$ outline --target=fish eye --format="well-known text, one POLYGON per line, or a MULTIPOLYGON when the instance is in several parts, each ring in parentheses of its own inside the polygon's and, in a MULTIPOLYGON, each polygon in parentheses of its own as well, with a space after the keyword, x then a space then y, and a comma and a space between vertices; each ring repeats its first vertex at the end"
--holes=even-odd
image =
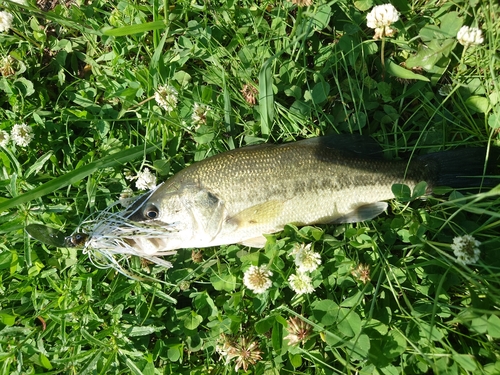
POLYGON ((146 219, 154 219, 158 217, 159 215, 159 210, 156 206, 152 205, 148 206, 144 212, 144 215, 146 219))

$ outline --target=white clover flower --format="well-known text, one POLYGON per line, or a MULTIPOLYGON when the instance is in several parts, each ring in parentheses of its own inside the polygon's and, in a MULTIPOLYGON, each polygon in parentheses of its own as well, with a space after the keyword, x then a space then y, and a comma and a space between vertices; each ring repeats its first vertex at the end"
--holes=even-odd
POLYGON ((6 147, 10 139, 10 138, 9 134, 5 131, 4 130, 0 130, 0 146, 2 147, 6 147))
POLYGON ((15 71, 13 66, 14 60, 11 56, 4 56, 0 61, 0 74, 5 77, 11 76, 15 74, 15 71))
POLYGON ((245 84, 240 92, 241 92, 245 100, 248 104, 252 106, 256 104, 256 97, 258 93, 258 91, 253 85, 249 84, 245 84))
POLYGON ((126 207, 130 206, 130 205, 135 199, 133 196, 133 191, 129 188, 125 188, 120 194, 118 201, 121 206, 126 208, 126 207))
POLYGON ((476 27, 462 26, 460 30, 458 31, 457 36, 458 42, 463 45, 467 47, 471 45, 479 45, 483 43, 484 39, 482 35, 482 30, 476 27))
POLYGON ((447 96, 452 92, 453 88, 451 84, 443 84, 438 90, 438 94, 442 96, 447 96))
POLYGON ((203 104, 194 103, 193 108, 193 112, 191 118, 194 125, 198 126, 206 123, 206 119, 209 108, 209 107, 203 104))
POLYGON ((11 134, 11 138, 14 143, 19 146, 24 147, 28 146, 31 141, 33 140, 34 136, 32 127, 23 123, 24 124, 15 124, 12 129, 11 134))
POLYGON ((475 263, 479 260, 480 254, 479 247, 481 243, 474 238, 473 236, 469 235, 465 235, 463 236, 459 236, 454 238, 451 247, 456 257, 456 262, 463 265, 475 263))
POLYGON ((0 11, 0 32, 4 32, 7 31, 11 28, 13 20, 13 18, 12 14, 9 13, 4 11, 0 11))
POLYGON ((246 287, 254 292, 254 293, 259 294, 263 293, 271 287, 272 283, 270 279, 272 272, 268 270, 266 265, 261 266, 259 267, 252 265, 249 269, 244 272, 243 282, 246 287))
POLYGON ((305 343, 309 337, 312 331, 313 327, 297 316, 292 318, 288 319, 288 328, 287 326, 288 335, 283 338, 287 340, 291 346, 297 345, 302 342, 305 343))
POLYGON ((299 272, 311 272, 317 269, 321 262, 321 257, 319 253, 314 252, 311 248, 311 243, 306 245, 299 245, 295 247, 291 253, 291 255, 295 257, 294 261, 296 265, 299 272))
POLYGON ((240 337, 239 341, 233 340, 222 335, 224 341, 222 345, 217 345, 216 350, 221 355, 221 359, 225 358, 226 365, 229 364, 230 360, 235 359, 235 370, 237 373, 241 367, 246 372, 248 368, 256 364, 262 357, 259 345, 256 341, 252 341, 246 337, 240 337))
POLYGON ((399 13, 396 9, 392 4, 385 4, 383 5, 379 5, 374 7, 366 17, 367 22, 367 26, 370 28, 375 29, 374 39, 378 39, 384 36, 393 36, 396 31, 389 26, 399 20, 399 13))
POLYGON ((141 190, 147 190, 154 189, 156 186, 156 176, 148 169, 150 168, 145 168, 144 171, 138 173, 137 176, 136 187, 141 190))
POLYGON ((25 0, 9 0, 12 2, 22 5, 27 5, 27 1, 25 0))
POLYGON ((359 263, 356 268, 351 271, 351 273, 354 277, 355 279, 360 281, 364 284, 366 284, 371 280, 370 275, 370 266, 367 264, 359 263))
POLYGON ((299 295, 312 293, 315 290, 312 284, 312 280, 306 273, 299 272, 290 276, 288 280, 290 285, 290 288, 294 291, 299 295))
POLYGON ((135 184, 136 184, 137 189, 142 190, 150 190, 155 188, 156 186, 156 176, 148 169, 150 168, 143 168, 145 169, 141 172, 137 173, 137 176, 131 176, 125 177, 129 180, 136 180, 135 184))
POLYGON ((158 89, 155 93, 154 97, 158 105, 168 112, 172 112, 176 108, 178 100, 178 94, 176 90, 172 86, 166 85, 158 88, 158 89))

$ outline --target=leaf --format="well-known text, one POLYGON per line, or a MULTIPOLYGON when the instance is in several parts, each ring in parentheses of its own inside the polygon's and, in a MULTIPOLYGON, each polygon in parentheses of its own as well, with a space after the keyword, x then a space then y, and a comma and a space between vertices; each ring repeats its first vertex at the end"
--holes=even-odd
POLYGON ((0 321, 7 326, 12 326, 15 324, 16 318, 15 316, 2 312, 0 312, 0 321))
MULTIPOLYGON (((272 346, 275 351, 278 352, 281 350, 283 338, 283 327, 284 325, 276 319, 272 328, 271 339, 272 346)), ((280 316, 279 317, 284 320, 285 319, 280 316)))
POLYGON ((180 87, 184 89, 185 88, 187 87, 192 79, 191 75, 188 73, 184 71, 180 70, 181 71, 177 71, 174 75, 174 79, 179 83, 180 87))
POLYGON ((199 315, 195 312, 193 311, 192 310, 190 314, 189 314, 183 319, 184 323, 184 327, 188 329, 189 330, 195 330, 202 322, 203 321, 203 317, 199 315))
POLYGON ((414 73, 412 71, 402 67, 392 61, 392 60, 388 59, 386 61, 386 72, 393 76, 404 79, 413 80, 418 80, 427 82, 431 81, 426 77, 422 75, 414 73))
POLYGON ((434 39, 426 46, 422 46, 416 55, 411 57, 406 60, 406 67, 409 68, 420 67, 429 72, 439 74, 437 75, 443 74, 450 61, 449 55, 453 49, 456 43, 456 39, 447 39, 439 41, 434 39))
POLYGON ((463 18, 459 16, 459 13, 455 11, 450 11, 452 12, 447 12, 442 16, 440 18, 441 23, 440 28, 442 32, 445 37, 451 39, 455 38, 458 32, 463 24, 463 18))
POLYGON ((369 353, 370 347, 370 338, 366 334, 362 334, 350 340, 347 346, 349 348, 351 357, 354 361, 355 360, 361 361, 367 358, 369 353))
POLYGON ((390 344, 385 347, 383 351, 388 358, 395 358, 401 355, 406 349, 407 343, 405 338, 400 332, 395 330, 391 330, 386 338, 390 344))
POLYGON ((305 92, 304 97, 306 101, 311 101, 316 104, 320 104, 324 102, 328 97, 328 96, 330 89, 330 85, 326 82, 322 80, 316 84, 313 88, 312 90, 308 91, 305 92))
POLYGON ((27 179, 33 175, 37 174, 43 167, 45 164, 47 160, 49 160, 52 155, 52 151, 49 151, 36 160, 26 171, 24 178, 27 179))
POLYGON ((21 77, 14 81, 14 86, 15 86, 20 90, 24 97, 25 96, 30 96, 35 92, 33 83, 25 78, 21 77))
POLYGON ((49 370, 51 370, 53 367, 48 358, 42 353, 40 353, 39 357, 41 365, 45 368, 49 370))
POLYGON ((452 356, 453 360, 459 364, 464 370, 469 371, 474 371, 477 369, 477 365, 474 359, 471 355, 460 354, 455 352, 453 352, 452 356))
POLYGON ((183 348, 183 345, 181 344, 175 344, 170 346, 167 352, 168 359, 173 362, 177 362, 181 357, 183 348))
POLYGON ((302 356, 299 354, 291 354, 289 351, 289 356, 290 364, 295 368, 297 368, 301 366, 302 364, 302 356))
POLYGON ((339 307, 336 303, 331 300, 319 300, 312 303, 313 311, 313 315, 317 321, 321 322, 324 326, 328 326, 334 324, 337 320, 338 313, 339 307))
POLYGON ((236 278, 234 275, 226 274, 215 274, 210 277, 210 280, 214 288, 219 291, 223 290, 228 291, 230 292, 234 290, 236 286, 236 278))
POLYGON ((424 181, 420 181, 422 182, 417 183, 413 190, 412 199, 415 199, 422 196, 425 196, 427 191, 427 183, 424 181))
POLYGON ((371 0, 358 0, 354 2, 354 6, 359 10, 363 12, 369 10, 373 5, 373 1, 371 0))
POLYGON ((500 128, 500 117, 498 114, 494 113, 493 113, 489 116, 488 120, 488 124, 492 129, 496 129, 495 130, 500 128))
POLYGON ((359 315, 355 312, 353 310, 341 309, 339 315, 339 321, 337 325, 337 329, 343 334, 347 337, 353 337, 361 332, 361 319, 359 315))
POLYGON ((482 96, 478 96, 474 95, 472 96, 471 96, 465 100, 465 105, 470 109, 476 112, 483 113, 487 113, 489 109, 490 108, 488 99, 482 96))
POLYGON ((0 252, 0 270, 3 269, 7 269, 11 267, 12 259, 12 254, 10 251, 0 252))
POLYGON ((204 292, 197 294, 193 301, 198 313, 206 318, 210 317, 214 317, 218 315, 218 310, 214 302, 207 292, 204 292))
POLYGON ((158 21, 154 21, 152 22, 133 25, 126 26, 118 28, 104 30, 102 31, 104 35, 112 36, 116 37, 119 36, 123 36, 135 34, 140 33, 145 33, 150 31, 155 30, 165 29, 166 27, 165 21, 160 20, 158 21))
POLYGON ((274 316, 269 316, 265 318, 260 320, 255 323, 255 330, 257 334, 263 334, 269 331, 273 325, 275 321, 275 320, 274 316))
POLYGON ((404 184, 392 184, 391 189, 396 198, 400 200, 405 201, 411 200, 411 191, 410 187, 404 184))
POLYGON ((96 124, 96 129, 98 130, 100 137, 105 137, 109 131, 110 130, 110 126, 109 122, 101 119, 102 120, 98 120, 96 124))
POLYGON ((155 332, 161 331, 161 330, 165 328, 166 327, 160 326, 132 326, 126 330, 126 333, 127 337, 137 337, 149 335, 155 332))
POLYGON ((439 330, 436 326, 432 326, 429 324, 425 322, 421 321, 419 324, 420 334, 421 338, 424 339, 423 342, 427 342, 427 340, 435 341, 439 341, 443 338, 443 334, 441 330, 439 330))
POLYGON ((411 57, 406 60, 406 66, 409 68, 420 67, 425 70, 429 71, 433 68, 440 57, 440 54, 435 52, 431 49, 424 46, 418 51, 416 55, 411 57))
POLYGON ((441 39, 445 37, 442 33, 439 27, 435 25, 426 25, 420 29, 419 33, 419 37, 425 42, 429 42, 435 39, 441 39))
POLYGON ((331 8, 328 4, 324 4, 318 8, 312 20, 314 26, 317 30, 321 30, 328 26, 332 12, 331 8))
POLYGON ((273 82, 271 66, 272 66, 272 59, 268 59, 263 65, 260 71, 259 76, 259 107, 261 118, 261 133, 264 135, 269 135, 273 123, 274 117, 274 103, 273 82))
POLYGON ((500 319, 497 315, 492 315, 488 318, 487 323, 487 331, 490 336, 496 339, 500 338, 500 319))
POLYGON ((162 58, 164 52, 164 48, 163 47, 167 38, 168 34, 169 33, 163 33, 163 35, 159 42, 151 59, 150 64, 150 70, 151 76, 155 76, 156 72, 157 71, 158 71, 160 59, 162 58))
MULTIPOLYGON (((345 298, 340 305, 341 307, 345 308, 349 308, 357 306, 363 299, 364 297, 364 293, 360 290, 359 290, 351 296, 345 298)), ((370 237, 365 235, 366 234, 360 234, 358 238, 363 238, 367 240, 368 241, 372 240, 371 239, 370 237)))

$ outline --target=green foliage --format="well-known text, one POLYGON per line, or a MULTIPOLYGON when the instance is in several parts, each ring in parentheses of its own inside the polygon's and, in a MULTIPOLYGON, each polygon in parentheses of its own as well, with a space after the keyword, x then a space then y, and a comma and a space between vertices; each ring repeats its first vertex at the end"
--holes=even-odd
POLYGON ((175 265, 170 271, 132 257, 129 266, 148 280, 131 279, 111 269, 100 269, 80 249, 51 247, 30 238, 24 230, 27 224, 42 223, 69 233, 89 216, 106 209, 135 186, 131 178, 147 167, 164 180, 191 163, 233 148, 265 141, 280 142, 332 133, 360 133, 374 136, 390 158, 405 158, 457 146, 500 146, 499 64, 499 5, 493 1, 393 1, 400 14, 395 35, 374 40, 374 31, 366 26, 366 15, 377 2, 340 0, 300 7, 288 1, 211 1, 101 0, 58 2, 28 0, 26 5, 4 0, 0 7, 14 16, 11 29, 0 33, 0 129, 10 134, 15 124, 30 124, 35 137, 27 147, 10 143, 0 149, 0 370, 1 374, 234 374, 238 359, 224 355, 224 343, 237 348, 243 337, 256 344, 262 358, 249 365, 247 374, 499 374, 500 323, 499 190, 472 194, 444 190, 429 198, 425 182, 412 191, 405 185, 394 185, 390 213, 365 223, 297 228, 290 224, 282 233, 269 236, 265 249, 257 250, 235 245, 204 249, 201 253, 182 250, 168 259, 175 265), (315 293, 298 295, 290 289, 288 279, 296 271, 291 251, 299 244, 310 244, 321 255, 322 265, 310 274, 315 293), (482 242, 479 262, 465 266, 456 263, 451 246, 454 237, 469 234, 482 242), (243 286, 243 273, 252 265, 269 265, 273 284, 264 294, 255 294, 243 286), (480 45, 462 46, 455 37, 463 25, 481 27, 485 41, 480 45), (176 106, 168 112, 153 98, 158 89, 167 84, 179 94, 176 106), (293 344, 293 319, 306 334, 293 344))

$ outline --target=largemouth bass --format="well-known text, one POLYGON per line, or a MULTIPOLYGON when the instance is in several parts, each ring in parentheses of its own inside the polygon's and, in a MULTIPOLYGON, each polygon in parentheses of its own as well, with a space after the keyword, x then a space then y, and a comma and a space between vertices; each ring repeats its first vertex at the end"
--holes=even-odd
POLYGON ((486 168, 486 149, 478 148, 445 151, 422 156, 410 161, 393 161, 384 159, 379 146, 369 138, 349 135, 322 137, 278 145, 268 144, 249 146, 223 153, 193 164, 176 174, 154 190, 143 195, 122 212, 97 217, 85 245, 100 251, 136 255, 168 265, 157 256, 172 254, 179 248, 199 248, 237 243, 253 247, 263 247, 266 240, 263 235, 281 231, 286 224, 302 225, 358 222, 372 219, 386 210, 388 200, 394 197, 391 187, 395 184, 405 184, 413 189, 418 182, 426 181, 429 195, 435 186, 476 187, 495 184, 495 179, 480 177, 492 171, 491 167, 486 168))

